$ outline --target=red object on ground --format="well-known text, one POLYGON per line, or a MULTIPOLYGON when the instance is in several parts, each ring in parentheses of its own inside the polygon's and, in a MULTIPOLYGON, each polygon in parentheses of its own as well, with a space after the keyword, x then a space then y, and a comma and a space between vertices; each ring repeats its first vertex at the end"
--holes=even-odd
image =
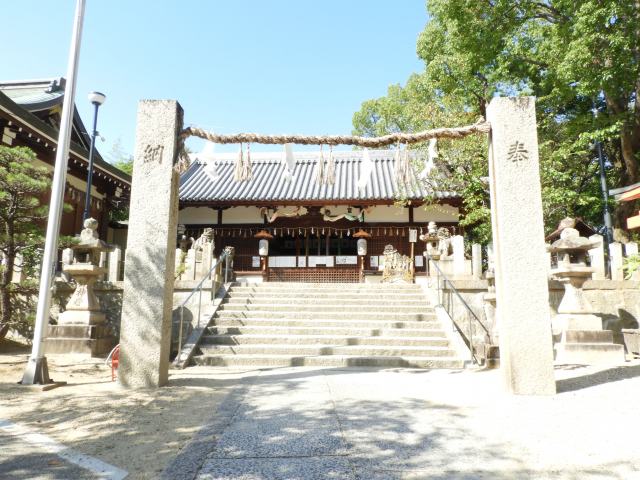
POLYGON ((119 343, 114 349, 111 356, 111 365, 112 377, 112 381, 115 381, 116 375, 116 371, 118 367, 119 363, 119 356, 120 348, 119 343))

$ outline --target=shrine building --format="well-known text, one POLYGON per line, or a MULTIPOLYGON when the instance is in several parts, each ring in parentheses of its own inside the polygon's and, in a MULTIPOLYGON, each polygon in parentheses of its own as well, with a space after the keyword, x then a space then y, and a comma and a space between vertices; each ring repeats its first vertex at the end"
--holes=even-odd
MULTIPOLYGON (((454 192, 429 192, 413 166, 405 182, 397 182, 395 150, 358 150, 333 152, 333 165, 326 161, 329 153, 323 152, 325 178, 331 169, 334 182, 318 181, 318 162, 321 152, 296 152, 288 165, 281 152, 251 153, 252 174, 249 181, 235 181, 234 176, 238 153, 211 153, 205 150, 201 153, 191 154, 191 166, 181 175, 180 188, 179 235, 197 239, 207 227, 213 229, 216 257, 226 245, 235 247, 234 270, 241 276, 253 277, 261 273, 261 260, 259 252, 259 238, 269 237, 266 281, 357 282, 363 270, 373 275, 378 272, 380 258, 386 245, 391 244, 402 254, 410 256, 409 230, 417 230, 418 235, 426 231, 427 223, 434 220, 441 227, 448 227, 452 234, 458 234, 458 216, 461 200, 454 192), (358 266, 357 239, 367 236, 367 253, 362 264, 358 266)), ((422 254, 423 242, 415 244, 414 261, 416 273, 425 270, 422 254)), ((415 161, 420 153, 410 152, 415 161)))
MULTIPOLYGON (((4 147, 29 147, 37 156, 35 164, 53 172, 66 82, 64 77, 40 80, 0 81, 0 142, 4 147)), ((112 211, 127 207, 131 188, 131 176, 105 161, 97 150, 94 156, 92 185, 90 194, 90 215, 99 221, 100 236, 125 248, 126 243, 126 230, 113 228, 110 219, 112 211)), ((87 181, 91 137, 74 106, 67 175, 65 189, 64 202, 67 206, 62 214, 60 234, 75 236, 82 228, 87 181)), ((46 191, 42 199, 43 203, 49 203, 50 192, 46 191)))

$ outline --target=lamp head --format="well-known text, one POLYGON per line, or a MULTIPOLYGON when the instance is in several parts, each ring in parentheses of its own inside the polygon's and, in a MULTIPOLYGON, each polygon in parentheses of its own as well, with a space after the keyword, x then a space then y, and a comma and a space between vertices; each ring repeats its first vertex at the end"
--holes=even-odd
POLYGON ((90 102, 94 105, 100 106, 104 103, 106 99, 106 95, 102 94, 104 93, 94 91, 94 92, 89 93, 88 98, 90 102))

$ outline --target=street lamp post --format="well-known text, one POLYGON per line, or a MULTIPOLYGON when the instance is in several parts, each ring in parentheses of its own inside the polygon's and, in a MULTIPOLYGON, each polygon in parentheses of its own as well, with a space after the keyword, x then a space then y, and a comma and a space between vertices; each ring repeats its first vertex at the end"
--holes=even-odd
POLYGON ((51 300, 53 279, 57 257, 59 232, 64 200, 65 185, 74 106, 75 91, 85 6, 85 0, 77 0, 69 57, 67 75, 67 82, 64 96, 56 154, 55 166, 51 190, 51 195, 40 279, 38 301, 35 320, 32 352, 26 366, 21 383, 25 385, 42 384, 50 383, 47 360, 44 354, 44 343, 49 317, 49 311, 51 300))
POLYGON ((88 97, 90 101, 94 106, 93 132, 92 132, 89 156, 89 160, 87 182, 85 197, 85 204, 83 216, 83 223, 90 215, 90 204, 92 184, 93 167, 93 163, 95 152, 95 145, 97 134, 97 120, 99 107, 103 104, 106 99, 105 95, 99 92, 94 92, 89 93, 88 97))

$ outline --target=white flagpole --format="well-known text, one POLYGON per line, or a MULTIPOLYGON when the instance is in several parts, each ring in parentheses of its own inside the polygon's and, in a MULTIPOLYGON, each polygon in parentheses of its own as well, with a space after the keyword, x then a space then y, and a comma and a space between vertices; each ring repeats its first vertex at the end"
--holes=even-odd
POLYGON ((71 44, 69 56, 65 90, 52 185, 44 252, 42 265, 32 351, 23 376, 21 384, 43 384, 51 382, 48 372, 47 360, 44 354, 44 341, 48 324, 51 299, 51 290, 57 257, 59 233, 63 205, 68 157, 73 115, 76 82, 85 5, 85 0, 77 0, 71 44))

